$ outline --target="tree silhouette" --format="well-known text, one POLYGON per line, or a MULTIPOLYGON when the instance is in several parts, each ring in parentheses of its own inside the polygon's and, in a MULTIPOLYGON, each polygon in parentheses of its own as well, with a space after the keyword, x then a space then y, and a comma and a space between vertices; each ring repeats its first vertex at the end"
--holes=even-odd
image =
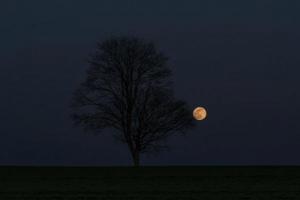
POLYGON ((90 67, 87 72, 87 78, 75 92, 73 99, 73 104, 74 111, 72 116, 76 124, 82 125, 87 129, 100 131, 106 128, 113 128, 117 131, 111 132, 115 137, 128 145, 135 166, 138 166, 140 162, 140 155, 143 153, 157 151, 164 147, 161 142, 171 135, 177 132, 184 132, 193 126, 193 122, 190 110, 185 102, 175 99, 171 87, 171 82, 168 80, 171 75, 171 71, 167 65, 167 59, 162 53, 157 51, 153 43, 149 42, 133 37, 114 37, 97 45, 97 50, 88 61, 90 67))

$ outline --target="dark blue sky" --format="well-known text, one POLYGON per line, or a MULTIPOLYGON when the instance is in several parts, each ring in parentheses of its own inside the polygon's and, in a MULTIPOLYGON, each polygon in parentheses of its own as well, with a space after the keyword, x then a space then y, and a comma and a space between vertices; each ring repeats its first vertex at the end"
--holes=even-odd
POLYGON ((237 1, 210 0, 202 1, 112 1, 80 1, 70 0, 32 1, 3 0, 0 4, 0 53, 0 88, 1 92, 0 107, 0 164, 53 164, 76 165, 126 165, 132 163, 126 145, 114 142, 108 131, 103 135, 96 136, 85 133, 79 128, 73 126, 69 118, 70 110, 69 105, 73 92, 84 78, 87 66, 85 60, 95 47, 96 41, 101 41, 112 35, 135 35, 155 42, 159 48, 170 57, 170 64, 173 69, 174 88, 177 96, 185 100, 192 106, 202 105, 208 109, 208 117, 206 121, 197 123, 197 127, 184 137, 174 137, 169 140, 170 150, 155 156, 142 158, 144 164, 161 164, 165 165, 200 164, 300 164, 299 154, 300 150, 300 96, 299 91, 300 53, 300 3, 296 1, 274 1, 269 0, 237 1))

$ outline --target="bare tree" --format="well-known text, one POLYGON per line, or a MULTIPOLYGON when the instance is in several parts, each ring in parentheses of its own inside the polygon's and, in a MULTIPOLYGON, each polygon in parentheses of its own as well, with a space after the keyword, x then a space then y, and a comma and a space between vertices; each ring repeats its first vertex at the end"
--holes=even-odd
POLYGON ((87 72, 87 78, 75 92, 73 100, 73 104, 74 112, 72 116, 76 123, 83 125, 87 129, 97 130, 102 130, 106 128, 113 128, 117 131, 112 132, 116 138, 127 144, 131 154, 135 166, 139 166, 141 154, 160 150, 164 146, 161 142, 174 133, 179 132, 183 132, 193 126, 193 122, 190 110, 185 102, 175 99, 171 89, 171 84, 168 79, 171 75, 171 71, 167 65, 167 59, 162 53, 157 51, 153 43, 149 42, 133 37, 114 37, 99 44, 95 53, 90 57, 89 61, 90 67, 87 72))

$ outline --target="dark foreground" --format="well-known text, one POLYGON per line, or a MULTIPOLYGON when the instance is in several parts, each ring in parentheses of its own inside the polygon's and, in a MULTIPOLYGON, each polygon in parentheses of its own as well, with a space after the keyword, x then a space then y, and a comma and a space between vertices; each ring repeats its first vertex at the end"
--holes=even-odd
POLYGON ((229 200, 240 199, 250 200, 255 199, 263 200, 286 199, 284 200, 300 199, 300 167, 143 167, 139 168, 123 167, 0 167, 0 200, 7 200, 13 199, 44 200, 69 200, 118 199, 129 199, 127 200, 144 199, 154 200, 177 199, 183 200, 200 199, 206 200, 215 199, 229 200))

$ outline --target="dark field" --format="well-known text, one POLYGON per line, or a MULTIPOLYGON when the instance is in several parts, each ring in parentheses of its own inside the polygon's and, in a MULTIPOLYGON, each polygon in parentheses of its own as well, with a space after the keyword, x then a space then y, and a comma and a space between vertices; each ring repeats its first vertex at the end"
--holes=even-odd
POLYGON ((143 167, 139 168, 127 167, 0 167, 0 200, 10 199, 47 200, 53 199, 57 200, 68 199, 76 200, 111 199, 128 199, 132 200, 139 199, 157 199, 161 200, 168 199, 202 199, 206 200, 215 199, 229 200, 240 199, 250 200, 251 199, 267 200, 282 199, 288 200, 293 199, 300 199, 300 167, 226 167, 143 167))

